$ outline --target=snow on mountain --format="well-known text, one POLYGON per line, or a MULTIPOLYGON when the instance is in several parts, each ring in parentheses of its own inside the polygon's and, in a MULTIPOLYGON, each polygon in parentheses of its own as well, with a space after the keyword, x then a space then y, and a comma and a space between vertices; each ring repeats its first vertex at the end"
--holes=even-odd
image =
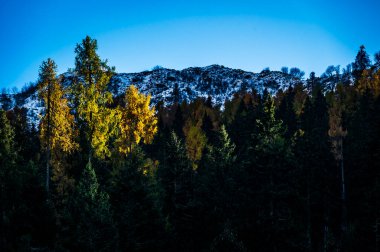
POLYGON ((180 71, 166 68, 159 69, 137 73, 124 73, 116 74, 112 79, 110 85, 110 90, 116 95, 123 94, 128 86, 132 84, 136 86, 141 92, 152 95, 152 101, 157 103, 160 99, 166 104, 172 103, 172 96, 174 87, 177 83, 181 95, 180 101, 184 100, 188 102, 198 97, 206 97, 211 96, 214 104, 222 105, 226 99, 231 99, 234 93, 244 90, 252 90, 253 87, 261 93, 266 87, 273 95, 280 89, 285 89, 291 85, 304 82, 287 74, 280 72, 272 71, 264 71, 260 73, 253 73, 237 69, 233 69, 218 65, 212 65, 205 67, 191 67, 180 71))
MULTIPOLYGON (((154 104, 161 100, 167 105, 173 103, 173 91, 177 84, 179 91, 179 101, 185 101, 189 102, 199 97, 212 97, 212 102, 217 105, 223 105, 226 99, 231 99, 234 94, 242 91, 256 89, 260 94, 266 88, 271 94, 275 94, 278 90, 287 88, 298 83, 303 83, 305 82, 292 76, 281 72, 265 70, 260 73, 255 73, 226 67, 219 65, 212 65, 204 67, 192 67, 180 70, 162 68, 136 73, 118 73, 113 76, 109 85, 109 90, 116 96, 120 96, 124 95, 126 88, 133 84, 142 92, 151 95, 154 104)), ((14 96, 18 100, 14 104, 28 109, 28 116, 35 125, 36 125, 43 110, 42 104, 38 97, 34 87, 34 91, 20 96, 24 99, 14 96)), ((61 75, 64 86, 68 86, 73 82, 74 74, 69 71, 61 75)))

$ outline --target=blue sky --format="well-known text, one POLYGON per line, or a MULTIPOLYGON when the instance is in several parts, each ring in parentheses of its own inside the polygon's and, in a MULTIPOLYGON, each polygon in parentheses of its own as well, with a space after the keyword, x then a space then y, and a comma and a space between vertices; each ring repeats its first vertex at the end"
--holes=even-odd
POLYGON ((380 1, 354 1, 350 0, 342 1, 327 0, 313 1, 253 1, 196 1, 148 1, 144 0, 136 1, 80 1, 76 0, 59 1, 49 0, 17 1, 0 0, 0 87, 21 87, 26 83, 37 80, 39 64, 49 56, 57 62, 59 74, 74 66, 74 47, 87 35, 97 39, 101 58, 107 58, 110 64, 116 67, 116 72, 134 72, 150 69, 156 65, 178 69, 194 66, 203 66, 215 64, 257 72, 268 66, 273 70, 279 70, 282 66, 299 67, 307 73, 314 71, 318 74, 322 74, 328 65, 339 65, 343 67, 353 61, 360 45, 364 43, 370 56, 380 49, 380 16, 377 12, 380 8, 380 1))

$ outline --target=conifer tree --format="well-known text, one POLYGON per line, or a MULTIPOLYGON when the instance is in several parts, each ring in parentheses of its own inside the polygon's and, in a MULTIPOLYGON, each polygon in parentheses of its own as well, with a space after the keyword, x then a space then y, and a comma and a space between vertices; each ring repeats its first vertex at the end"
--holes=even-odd
POLYGON ((137 146, 131 152, 127 154, 127 158, 118 165, 114 165, 114 169, 112 175, 112 183, 110 191, 111 201, 114 210, 115 222, 121 238, 119 248, 122 251, 132 251, 141 250, 145 251, 158 250, 162 244, 162 240, 160 241, 164 236, 164 229, 163 222, 160 211, 161 205, 157 194, 162 192, 156 182, 155 175, 155 165, 150 162, 145 156, 141 148, 137 146))
POLYGON ((74 125, 74 117, 70 113, 70 109, 62 87, 61 86, 56 76, 56 71, 57 67, 54 61, 50 58, 43 62, 40 68, 38 89, 39 97, 44 101, 45 109, 45 113, 42 118, 40 125, 40 138, 43 149, 46 149, 47 156, 46 161, 46 189, 49 193, 50 170, 50 166, 53 165, 53 178, 60 186, 63 191, 67 181, 67 175, 63 166, 62 153, 70 153, 78 147, 74 140, 75 136, 74 125))
POLYGON ((173 131, 174 131, 179 138, 182 139, 184 138, 184 133, 183 129, 184 125, 183 112, 180 104, 174 104, 175 112, 173 121, 172 126, 173 131))
POLYGON ((12 198, 14 198, 16 193, 15 188, 18 188, 19 185, 15 179, 17 175, 16 166, 14 143, 13 144, 14 133, 9 122, 7 118, 4 110, 0 110, 0 203, 0 209, 2 217, 0 219, 0 249, 5 251, 11 248, 9 233, 10 224, 12 217, 12 210, 16 207, 12 198))
POLYGON ((10 96, 5 88, 3 88, 0 95, 0 100, 1 108, 6 111, 10 109, 12 105, 12 98, 11 100, 10 96))
POLYGON ((294 103, 295 93, 292 87, 289 87, 289 88, 286 92, 281 102, 277 113, 279 118, 283 121, 285 128, 286 126, 285 138, 289 140, 295 133, 297 129, 297 119, 294 108, 294 103))
POLYGON ((347 131, 343 129, 342 122, 342 115, 343 111, 341 101, 339 96, 333 100, 333 103, 329 110, 329 125, 330 127, 328 132, 332 142, 333 149, 334 155, 340 169, 339 175, 340 179, 341 205, 341 235, 343 239, 346 232, 347 226, 347 207, 346 184, 346 174, 344 167, 343 144, 343 138, 347 135, 347 131))
POLYGON ((116 248, 117 238, 116 231, 113 223, 111 210, 109 202, 109 195, 101 189, 97 179, 97 177, 91 163, 89 162, 84 169, 80 180, 76 188, 76 191, 71 200, 69 207, 69 213, 66 217, 71 229, 67 235, 71 238, 65 246, 71 250, 82 251, 111 251, 116 248))
POLYGON ((193 173, 191 163, 187 156, 185 147, 182 141, 172 132, 166 148, 166 155, 160 164, 158 171, 158 178, 159 178, 164 191, 163 210, 164 217, 167 218, 167 231, 175 237, 170 243, 174 246, 174 250, 180 250, 185 248, 191 243, 183 241, 191 241, 192 237, 191 236, 193 224, 193 217, 189 210, 193 192, 193 183, 192 179, 193 173))
POLYGON ((353 64, 352 69, 352 73, 356 80, 357 80, 360 78, 363 71, 364 70, 370 67, 371 63, 369 56, 366 51, 364 45, 361 45, 359 50, 356 56, 355 61, 353 64))
POLYGON ((217 237, 223 232, 222 228, 223 224, 228 224, 234 214, 239 210, 234 208, 239 201, 236 197, 236 191, 239 186, 237 183, 237 178, 239 171, 235 162, 236 158, 235 152, 235 145, 232 143, 223 124, 220 129, 215 132, 214 142, 206 147, 198 168, 195 189, 195 208, 198 209, 196 218, 199 235, 197 239, 199 242, 198 246, 206 248, 210 245, 208 239, 212 239, 217 237))
POLYGON ((379 110, 380 112, 379 99, 374 99, 374 93, 369 89, 367 89, 357 97, 356 109, 347 125, 347 136, 344 140, 344 147, 343 154, 345 158, 345 165, 347 177, 347 196, 348 224, 353 227, 349 236, 357 237, 356 241, 346 240, 347 246, 353 251, 364 248, 369 251, 375 251, 378 241, 375 235, 379 235, 378 223, 379 213, 378 202, 379 204, 379 155, 380 151, 379 144, 379 110))
MULTIPOLYGON (((293 179, 294 163, 294 158, 290 147, 290 143, 284 136, 285 132, 282 121, 276 118, 274 100, 269 93, 264 98, 259 117, 256 123, 256 131, 254 145, 251 154, 254 157, 250 164, 254 172, 250 175, 253 176, 257 184, 255 192, 258 196, 253 197, 256 203, 260 202, 263 213, 258 217, 261 223, 267 223, 265 225, 257 227, 263 232, 259 235, 264 235, 271 245, 272 250, 277 251, 280 237, 285 235, 289 232, 296 232, 298 227, 293 224, 297 222, 297 210, 292 205, 297 202, 293 179), (293 217, 287 217, 286 212, 293 217)), ((283 243, 281 249, 286 250, 290 250, 295 248, 293 244, 289 244, 283 243)))
POLYGON ((126 103, 125 107, 120 108, 120 113, 121 119, 119 125, 119 135, 116 143, 118 147, 118 152, 126 154, 132 151, 133 146, 139 144, 142 139, 144 143, 151 143, 157 131, 157 120, 154 107, 150 108, 150 95, 146 96, 138 92, 137 88, 135 86, 131 85, 126 91, 125 99, 126 103))
POLYGON ((378 52, 376 52, 374 56, 374 64, 375 70, 378 70, 376 71, 380 70, 380 51, 378 52))
POLYGON ((75 71, 77 78, 73 88, 75 109, 77 110, 78 123, 80 124, 81 132, 85 132, 89 153, 89 160, 93 156, 100 158, 112 155, 109 147, 110 141, 110 137, 115 134, 116 130, 117 115, 116 110, 109 108, 113 101, 112 94, 108 91, 107 86, 114 72, 114 68, 107 65, 107 61, 102 61, 97 54, 97 41, 87 36, 82 42, 76 46, 75 71))
POLYGON ((301 129, 300 134, 296 141, 295 152, 300 170, 300 182, 302 194, 301 195, 305 203, 305 239, 308 249, 323 248, 328 249, 331 244, 328 237, 335 235, 332 232, 335 223, 331 216, 334 210, 331 202, 339 197, 339 184, 334 179, 338 176, 336 166, 332 152, 330 139, 328 134, 329 126, 328 110, 325 98, 319 90, 313 102, 308 98, 306 99, 303 111, 301 115, 301 129))

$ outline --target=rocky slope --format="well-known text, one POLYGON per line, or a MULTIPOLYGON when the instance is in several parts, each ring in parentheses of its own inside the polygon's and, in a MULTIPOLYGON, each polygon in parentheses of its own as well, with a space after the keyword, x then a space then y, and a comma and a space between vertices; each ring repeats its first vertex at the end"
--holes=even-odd
MULTIPOLYGON (((226 99, 231 99, 234 93, 255 88, 258 92, 262 92, 266 87, 270 93, 274 94, 280 89, 285 89, 292 85, 305 82, 288 74, 276 71, 265 70, 260 73, 255 73, 226 67, 218 65, 211 65, 206 67, 193 67, 180 70, 161 68, 157 68, 151 71, 147 71, 136 73, 118 73, 114 75, 110 82, 109 87, 110 91, 116 96, 123 95, 127 87, 132 84, 136 86, 140 91, 146 94, 151 94, 153 104, 162 101, 166 104, 173 104, 173 92, 176 86, 179 92, 179 101, 185 101, 189 102, 198 97, 206 97, 211 96, 214 104, 219 105, 223 105, 226 99)), ((30 88, 18 94, 10 95, 11 102, 11 106, 18 106, 28 108, 29 117, 34 121, 38 121, 38 115, 42 113, 42 105, 37 96, 36 90, 32 85, 30 88)), ((69 72, 62 74, 63 84, 68 87, 71 84, 74 77, 73 73, 69 72)))

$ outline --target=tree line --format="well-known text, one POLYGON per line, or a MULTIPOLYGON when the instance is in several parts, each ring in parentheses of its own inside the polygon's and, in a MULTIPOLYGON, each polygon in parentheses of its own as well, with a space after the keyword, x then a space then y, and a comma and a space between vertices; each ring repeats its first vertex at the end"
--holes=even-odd
MULTIPOLYGON (((378 53, 372 65, 364 47, 360 48, 354 63, 338 79, 333 87, 327 87, 313 72, 306 81, 272 95, 267 91, 243 90, 224 103, 224 109, 211 103, 213 97, 180 103, 178 85, 173 92, 173 104, 165 106, 162 101, 152 107, 149 96, 142 94, 133 86, 128 87, 123 97, 114 97, 106 86, 116 70, 98 56, 96 40, 87 37, 75 47, 75 63, 73 83, 67 87, 62 85, 63 80, 56 74, 57 66, 52 59, 45 60, 40 67, 37 91, 44 107, 38 127, 34 127, 28 120, 26 109, 17 107, 0 110, 0 251, 301 251, 380 251, 379 174, 380 156, 380 58, 378 53)), ((329 67, 324 76, 333 78, 339 70, 329 67)))

